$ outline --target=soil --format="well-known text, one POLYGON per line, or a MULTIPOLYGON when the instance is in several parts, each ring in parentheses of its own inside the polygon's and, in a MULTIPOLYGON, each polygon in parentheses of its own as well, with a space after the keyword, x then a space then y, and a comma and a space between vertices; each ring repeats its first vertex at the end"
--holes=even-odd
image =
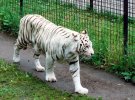
MULTIPOLYGON (((81 68, 81 77, 82 85, 87 88, 89 89, 89 91, 88 96, 92 96, 97 98, 102 96, 103 100, 135 100, 135 87, 134 85, 130 83, 126 83, 125 81, 121 79, 116 76, 106 72, 103 70, 98 70, 93 68, 93 66, 88 65, 84 64, 80 64, 81 68)), ((72 79, 70 73, 69 74, 68 64, 62 64, 56 63, 55 66, 55 73, 58 81, 54 83, 47 83, 53 87, 60 90, 65 91, 72 93, 74 93, 74 87, 72 79)), ((32 49, 28 48, 27 50, 23 50, 20 52, 21 58, 20 65, 20 69, 24 71, 28 72, 45 82, 45 73, 43 72, 36 72, 34 68, 33 56, 33 52, 32 49)), ((16 39, 12 37, 1 32, 0 35, 0 58, 4 59, 9 62, 12 63, 13 45, 15 40, 16 39)), ((45 57, 41 56, 41 63, 44 67, 44 58, 45 57)))

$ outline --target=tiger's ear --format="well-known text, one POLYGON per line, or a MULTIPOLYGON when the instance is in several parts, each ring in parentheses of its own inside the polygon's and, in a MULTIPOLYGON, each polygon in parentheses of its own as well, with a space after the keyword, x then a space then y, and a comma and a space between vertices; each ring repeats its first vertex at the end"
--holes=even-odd
POLYGON ((80 33, 83 34, 88 34, 87 30, 84 30, 80 33))

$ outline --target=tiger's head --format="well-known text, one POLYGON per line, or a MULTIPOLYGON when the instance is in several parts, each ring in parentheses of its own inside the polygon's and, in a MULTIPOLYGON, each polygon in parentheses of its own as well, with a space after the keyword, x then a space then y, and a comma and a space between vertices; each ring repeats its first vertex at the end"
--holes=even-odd
POLYGON ((80 41, 79 52, 78 50, 79 54, 82 54, 86 56, 90 56, 94 54, 94 51, 92 47, 92 43, 89 38, 87 31, 85 30, 86 31, 82 31, 80 34, 80 41))

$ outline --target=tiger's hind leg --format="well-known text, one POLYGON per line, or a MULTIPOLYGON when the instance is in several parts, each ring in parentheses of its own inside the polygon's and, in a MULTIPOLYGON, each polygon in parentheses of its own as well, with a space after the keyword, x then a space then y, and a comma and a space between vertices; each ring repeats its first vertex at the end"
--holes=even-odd
POLYGON ((19 53, 20 49, 17 45, 14 45, 14 49, 13 58, 13 62, 15 63, 19 63, 20 61, 20 57, 19 53))
POLYGON ((17 38, 17 40, 14 46, 13 58, 13 62, 18 63, 20 62, 20 54, 19 53, 21 49, 26 49, 27 48, 27 44, 26 43, 22 43, 19 38, 18 40, 17 38))
POLYGON ((46 81, 52 82, 56 82, 57 80, 55 76, 54 69, 54 62, 51 56, 47 53, 46 54, 46 81))
POLYGON ((39 49, 38 48, 36 44, 34 47, 34 59, 36 60, 34 60, 36 71, 40 71, 38 72, 42 71, 45 71, 45 68, 41 66, 39 59, 40 53, 39 49))

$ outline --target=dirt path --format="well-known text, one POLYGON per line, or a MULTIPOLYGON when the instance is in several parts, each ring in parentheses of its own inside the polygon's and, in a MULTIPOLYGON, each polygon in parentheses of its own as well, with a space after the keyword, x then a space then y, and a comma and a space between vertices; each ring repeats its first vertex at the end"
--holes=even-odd
MULTIPOLYGON (((87 65, 81 64, 81 79, 83 86, 87 87, 89 89, 89 93, 88 95, 96 97, 103 97, 103 100, 135 100, 135 86, 129 83, 126 83, 122 80, 113 75, 107 73, 101 70, 96 70, 87 65)), ((56 83, 48 83, 52 86, 58 89, 70 92, 74 92, 74 88, 72 79, 68 69, 68 65, 60 64, 56 63, 55 73, 58 80, 56 83)), ((36 72, 34 69, 33 57, 33 53, 31 49, 27 49, 26 51, 21 51, 21 57, 20 68, 23 70, 31 73, 39 78, 44 81, 44 72, 36 72)), ((0 58, 4 58, 6 60, 10 62, 12 62, 13 44, 15 40, 15 39, 8 36, 2 33, 0 33, 0 58)), ((41 62, 43 66, 44 64, 44 57, 41 57, 41 62)))

